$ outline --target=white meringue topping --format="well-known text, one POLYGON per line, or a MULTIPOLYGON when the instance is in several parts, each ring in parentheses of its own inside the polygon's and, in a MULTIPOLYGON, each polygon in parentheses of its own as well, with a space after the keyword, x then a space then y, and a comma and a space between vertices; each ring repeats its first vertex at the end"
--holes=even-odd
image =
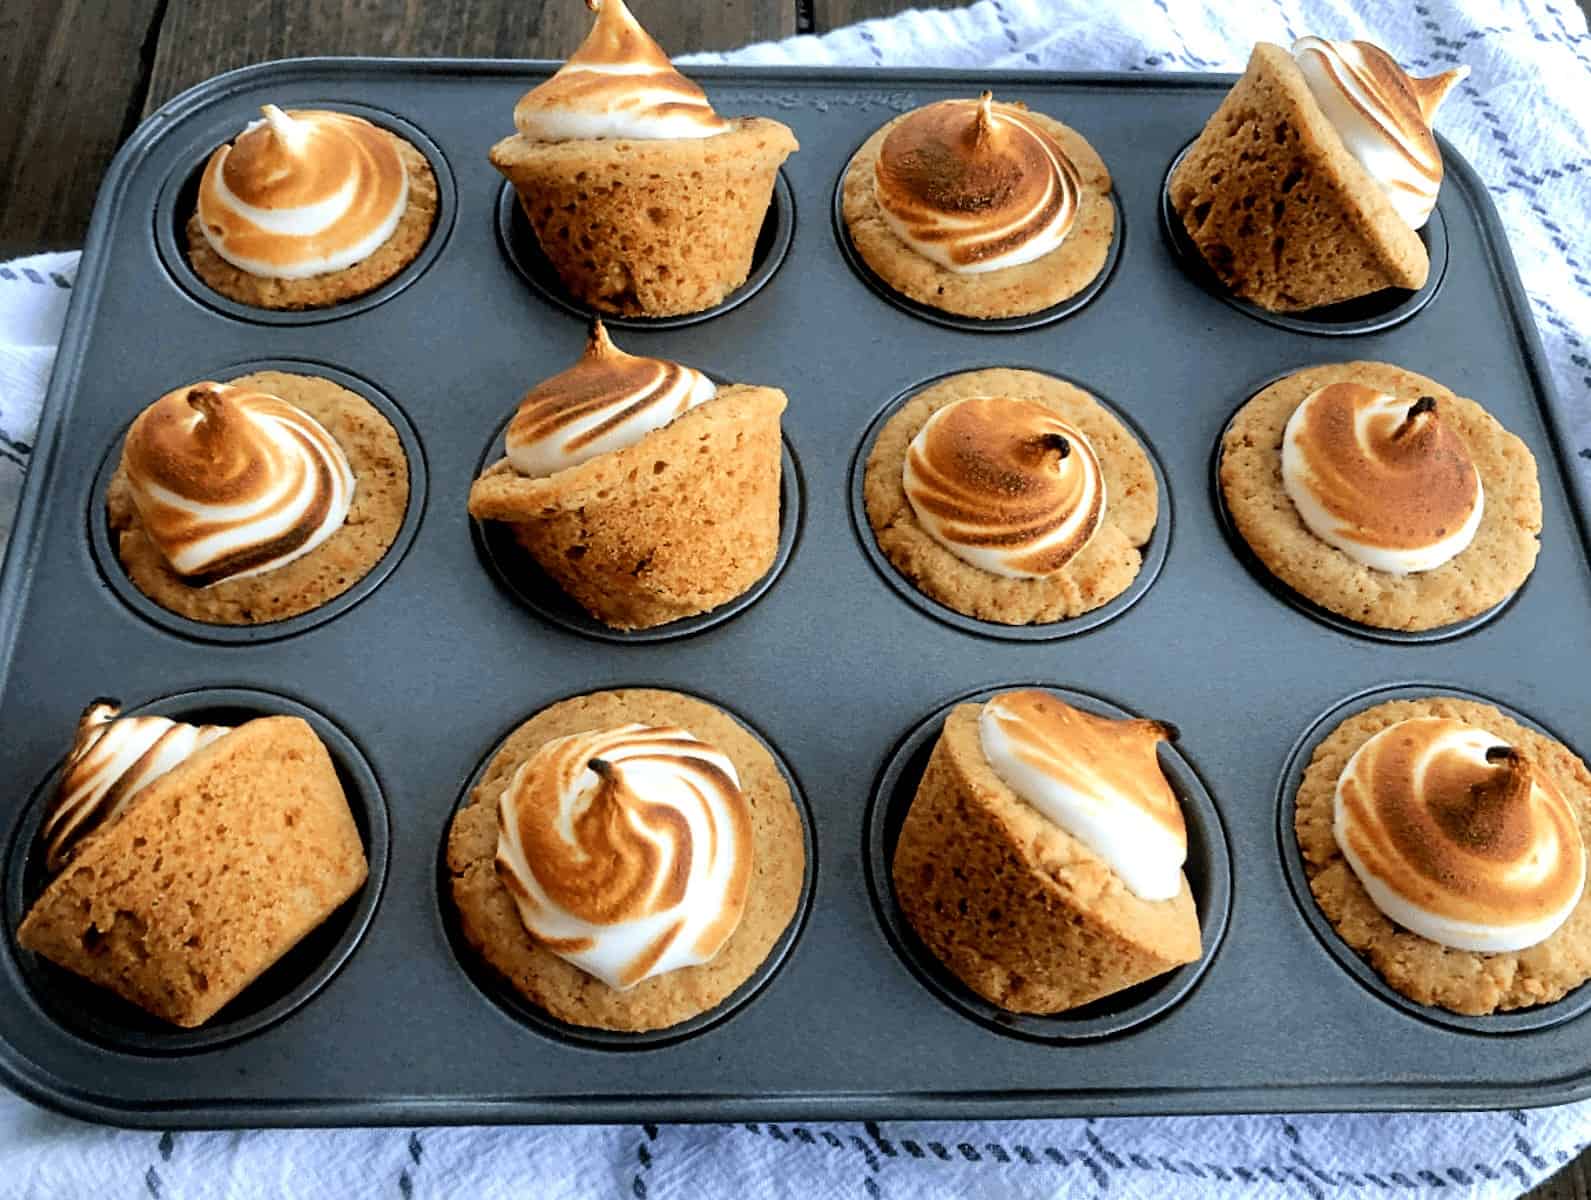
POLYGON ((625 990, 650 977, 712 960, 740 923, 753 863, 751 813, 733 764, 725 754, 681 728, 631 724, 558 738, 546 743, 515 773, 499 800, 498 875, 513 898, 525 928, 539 944, 617 990, 625 990))
POLYGON ((64 767, 53 806, 39 835, 46 848, 46 866, 52 872, 61 869, 84 836, 118 816, 139 791, 178 765, 202 747, 231 732, 229 727, 184 724, 159 716, 119 717, 119 705, 102 701, 90 705, 80 719, 75 741, 64 767))
POLYGON ((171 391, 138 416, 127 436, 123 459, 129 489, 145 533, 174 572, 195 587, 272 571, 314 550, 342 526, 352 502, 357 480, 338 441, 307 412, 265 393, 207 381, 171 391))
POLYGON ((903 489, 919 524, 934 540, 971 566, 1008 578, 1044 578, 1059 572, 1091 539, 1105 519, 1106 488, 1100 463, 1086 437, 1043 404, 1011 397, 975 397, 954 401, 935 412, 912 439, 903 464, 903 489))
POLYGON ((523 398, 505 437, 508 460, 520 474, 533 478, 549 476, 609 452, 625 448, 717 395, 716 385, 702 373, 674 362, 633 356, 613 346, 601 321, 596 321, 581 359, 572 367, 540 383, 523 398))
POLYGON ((1336 783, 1333 834, 1347 862, 1378 909, 1398 925, 1447 947, 1482 953, 1516 952, 1542 942, 1561 926, 1579 902, 1585 885, 1585 853, 1577 821, 1563 797, 1516 750, 1487 730, 1453 719, 1429 717, 1400 721, 1369 738, 1349 760, 1336 783))
POLYGON ((263 119, 250 123, 231 146, 219 146, 208 162, 200 186, 197 211, 204 238, 221 258, 253 276, 300 279, 347 268, 369 257, 393 235, 408 205, 408 174, 391 136, 359 117, 333 111, 297 111, 290 114, 266 104, 263 119))
POLYGON ((1136 897, 1151 902, 1174 899, 1183 887, 1182 867, 1187 855, 1186 828, 1179 803, 1159 767, 1156 746, 1174 732, 1161 723, 1141 720, 1113 720, 1082 712, 1043 690, 1004 692, 983 704, 979 725, 982 752, 997 776, 1022 799, 1101 858, 1136 897))
POLYGON ((1366 41, 1335 41, 1311 36, 1298 39, 1291 48, 1294 58, 1318 104, 1349 150, 1386 194, 1394 209, 1414 229, 1422 228, 1434 207, 1444 172, 1440 152, 1431 131, 1431 120, 1448 91, 1470 73, 1465 65, 1432 77, 1418 80, 1406 74, 1386 52, 1366 41))
POLYGON ((1443 420, 1435 399, 1427 397, 1413 404, 1365 385, 1341 381, 1312 392, 1290 417, 1283 435, 1281 466, 1283 486, 1304 524, 1320 539, 1373 569, 1399 575, 1434 570, 1466 549, 1472 542, 1484 512, 1484 489, 1466 444, 1443 420))
POLYGON ((666 54, 633 17, 622 0, 586 0, 597 15, 588 37, 555 75, 523 96, 514 109, 516 128, 525 137, 546 141, 593 139, 674 140, 705 138, 727 131, 733 126, 714 111, 701 88, 676 70, 666 54))

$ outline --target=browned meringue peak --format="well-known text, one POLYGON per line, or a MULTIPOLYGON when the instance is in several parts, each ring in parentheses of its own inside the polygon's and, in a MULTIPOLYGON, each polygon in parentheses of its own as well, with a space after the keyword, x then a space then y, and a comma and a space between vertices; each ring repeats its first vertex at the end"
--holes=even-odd
POLYGON ((1441 407, 1433 397, 1423 397, 1413 404, 1351 380, 1330 384, 1309 395, 1289 420, 1282 442, 1283 485, 1305 524, 1322 539, 1376 569, 1400 574, 1431 569, 1452 558, 1471 542, 1485 503, 1480 480, 1467 445, 1442 417, 1441 407))
POLYGON ((506 433, 507 458, 520 473, 533 478, 544 477, 609 452, 626 447, 716 395, 716 385, 700 372, 673 362, 630 355, 614 346, 600 320, 594 322, 583 355, 574 366, 538 384, 523 399, 506 433))
POLYGON ((753 866, 751 811, 732 762, 719 750, 680 727, 632 724, 558 738, 544 745, 516 773, 500 798, 497 872, 513 898, 527 931, 542 945, 615 988, 626 989, 649 976, 711 960, 740 923, 753 866))
POLYGON ((55 801, 41 828, 40 839, 45 848, 47 870, 58 871, 70 858, 83 837, 115 818, 140 790, 203 747, 230 732, 230 727, 184 724, 159 716, 119 717, 120 707, 115 701, 101 700, 93 702, 83 713, 57 789, 55 801))
POLYGON ((1455 719, 1427 717, 1399 722, 1369 739, 1346 764, 1336 786, 1334 834, 1349 864, 1379 908, 1397 923, 1441 944, 1485 953, 1521 949, 1541 941, 1566 918, 1583 892, 1586 856, 1573 810, 1549 780, 1519 752, 1488 731, 1455 719))
POLYGON ((281 278, 303 278, 348 267, 368 257, 393 234, 408 204, 408 175, 393 138, 366 120, 340 112, 311 110, 286 111, 266 104, 263 119, 248 126, 231 145, 218 146, 206 166, 199 188, 198 214, 204 237, 220 257, 252 275, 281 278))
POLYGON ((1414 229, 1424 225, 1434 205, 1443 173, 1441 155, 1430 126, 1437 110, 1451 89, 1469 74, 1469 67, 1461 66, 1427 78, 1412 78, 1383 48, 1366 41, 1338 41, 1310 36, 1295 41, 1292 51, 1311 91, 1348 149, 1386 193, 1394 208, 1414 229))
POLYGON ((597 16, 588 37, 557 73, 519 99, 514 114, 516 127, 525 137, 547 141, 612 138, 668 140, 708 137, 729 130, 733 125, 716 114, 700 87, 677 71, 666 54, 635 19, 622 0, 586 0, 597 16))
POLYGON ((956 273, 982 273, 1031 261, 1059 247, 1077 217, 1081 185, 1078 172, 1058 142, 1019 104, 995 103, 987 91, 977 100, 947 100, 922 107, 896 123, 880 148, 875 167, 875 192, 887 224, 914 251, 956 273))
POLYGON ((949 551, 975 567, 1010 578, 1040 578, 1061 570, 1090 540, 1103 522, 1106 502, 1105 484, 1099 461, 1085 436, 1043 404, 1016 398, 991 396, 963 399, 942 407, 926 422, 907 449, 902 486, 921 527, 949 551))
POLYGON ((342 525, 352 500, 356 479, 338 441, 309 414, 276 397, 248 389, 206 381, 169 392, 137 417, 127 436, 122 465, 144 532, 174 572, 195 587, 272 570, 316 548, 342 525))
POLYGON ((985 704, 980 719, 980 743, 991 768, 1017 795, 1104 859, 1135 895, 1150 901, 1171 899, 1182 889, 1181 868, 1187 853, 1187 833, 1180 805, 1159 764, 1158 745, 1177 736, 1174 726, 1151 720, 1099 717, 1071 706, 1052 693, 1034 688, 1000 693, 985 704))

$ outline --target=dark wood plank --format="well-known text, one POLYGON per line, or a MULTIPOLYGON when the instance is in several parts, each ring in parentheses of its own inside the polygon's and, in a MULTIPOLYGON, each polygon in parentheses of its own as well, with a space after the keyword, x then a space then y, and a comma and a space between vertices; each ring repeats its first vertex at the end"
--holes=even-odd
POLYGON ((0 3, 0 95, 6 96, 6 116, 0 120, 0 259, 39 250, 79 245, 98 186, 112 155, 140 118, 149 62, 143 51, 159 13, 159 0, 122 0, 109 4, 87 0, 62 0, 51 3, 0 3))
POLYGON ((1591 1150, 1566 1166, 1555 1176, 1526 1194, 1525 1200, 1587 1200, 1591 1195, 1591 1150))
MULTIPOLYGON (((278 58, 320 54, 541 58, 564 58, 589 29, 590 16, 582 0, 451 0, 445 3, 396 0, 171 0, 162 30, 146 106, 149 111, 182 90, 231 67, 278 58)), ((686 0, 636 0, 635 13, 668 52, 727 49, 750 42, 784 37, 796 33, 796 0, 726 0, 712 4, 686 0)))
POLYGON ((813 32, 821 34, 854 22, 892 15, 913 8, 946 8, 962 6, 949 0, 859 0, 811 0, 813 32))

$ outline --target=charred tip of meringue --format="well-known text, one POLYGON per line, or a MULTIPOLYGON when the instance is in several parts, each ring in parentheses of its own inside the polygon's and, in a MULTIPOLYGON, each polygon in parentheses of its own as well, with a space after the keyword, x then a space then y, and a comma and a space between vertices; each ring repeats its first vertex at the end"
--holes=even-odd
POLYGON ((1468 65, 1460 65, 1436 75, 1422 78, 1410 78, 1409 85, 1422 115, 1428 124, 1432 121, 1437 111, 1451 90, 1472 73, 1468 65))
POLYGON ((1052 432, 1039 434, 1037 440, 1046 450, 1056 451, 1060 459, 1066 459, 1071 453, 1071 441, 1063 434, 1052 432))
POLYGON ((223 395, 222 385, 211 382, 203 382, 190 387, 185 396, 186 403, 193 409, 206 417, 214 417, 219 410, 223 395))
POLYGON ((612 763, 600 757, 592 757, 587 762, 587 767, 600 778, 605 781, 612 779, 616 772, 612 763))
POLYGON ((980 142, 987 138, 992 132, 994 123, 993 104, 993 92, 985 89, 979 96, 973 127, 974 142, 980 142))
POLYGON ((1400 437, 1411 431, 1421 417, 1436 412, 1437 402, 1434 396, 1427 395, 1419 398, 1407 411, 1404 420, 1393 434, 1394 438, 1400 437))
POLYGON ((592 356, 606 355, 617 351, 617 347, 613 343, 601 318, 594 318, 588 333, 588 338, 585 353, 592 356))
POLYGON ((1484 754, 1487 763, 1507 763, 1516 765, 1524 761, 1523 756, 1516 748, 1508 745, 1496 745, 1487 748, 1484 754))
POLYGON ((1177 743, 1181 737, 1181 732, 1179 727, 1173 723, 1166 721, 1149 719, 1144 722, 1160 739, 1170 743, 1177 743))

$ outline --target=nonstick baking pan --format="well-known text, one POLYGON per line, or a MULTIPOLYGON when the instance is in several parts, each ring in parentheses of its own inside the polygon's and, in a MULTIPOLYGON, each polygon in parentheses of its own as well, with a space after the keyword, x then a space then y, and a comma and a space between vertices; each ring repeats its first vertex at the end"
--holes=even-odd
POLYGON ((734 611, 629 638, 597 630, 466 515, 467 489, 524 390, 576 360, 587 334, 485 157, 520 95, 552 64, 320 59, 269 64, 218 77, 148 119, 117 158, 100 195, 0 592, 6 948, 0 951, 0 1073, 37 1101, 94 1120, 161 1126, 979 1116, 1524 1106, 1591 1096, 1591 990, 1521 1016, 1457 1021, 1389 995, 1313 913, 1290 840, 1291 789, 1324 721, 1409 689, 1483 696, 1591 754, 1591 583, 1585 530, 1537 336, 1485 184, 1451 149, 1432 244, 1442 265, 1426 290, 1276 322, 1220 296, 1163 218, 1163 181, 1231 83, 1226 76, 696 70, 722 112, 771 115, 793 126, 803 148, 786 163, 748 288, 699 319, 614 322, 621 347, 787 391, 783 546, 774 578, 734 611), (555 699, 630 684, 673 688, 720 704, 770 745, 808 821, 808 884, 795 923, 762 972, 708 1017, 663 1037, 594 1036, 527 1013, 469 954, 454 929, 441 847, 470 781, 507 732, 555 699), (309 713, 332 748, 373 862, 367 890, 199 1032, 170 1031, 17 949, 12 933, 39 881, 32 840, 82 705, 108 694, 139 710, 233 718, 272 711, 309 713), (1012 1018, 972 998, 917 945, 889 889, 891 847, 942 715, 953 702, 1019 683, 1054 687, 1086 708, 1169 719, 1182 734, 1162 760, 1186 808, 1205 959, 1070 1015, 1012 1018), (1307 364, 1382 359, 1432 376, 1481 402, 1535 452, 1543 485, 1544 533, 1536 571, 1512 601, 1448 636, 1389 640, 1295 602, 1226 533, 1213 479, 1217 442, 1233 411, 1268 381, 1307 364), (171 387, 266 366, 330 374, 397 416, 416 482, 405 530, 368 584, 308 617, 229 634, 153 611, 121 577, 99 513, 105 473, 133 416, 171 387), (1162 485, 1161 515, 1140 584, 1104 613, 1054 626, 1015 630, 959 618, 915 593, 876 551, 855 482, 882 415, 943 374, 994 366, 1026 367, 1076 381, 1124 418, 1151 451, 1162 485), (930 320, 867 275, 834 218, 835 188, 852 153, 880 123, 923 103, 987 89, 1063 119, 1090 139, 1114 174, 1119 251, 1087 301, 1024 323, 930 320), (180 237, 200 163, 265 104, 348 107, 405 134, 430 156, 442 189, 438 225, 418 262, 372 296, 327 311, 270 315, 218 299, 184 265, 180 237))

